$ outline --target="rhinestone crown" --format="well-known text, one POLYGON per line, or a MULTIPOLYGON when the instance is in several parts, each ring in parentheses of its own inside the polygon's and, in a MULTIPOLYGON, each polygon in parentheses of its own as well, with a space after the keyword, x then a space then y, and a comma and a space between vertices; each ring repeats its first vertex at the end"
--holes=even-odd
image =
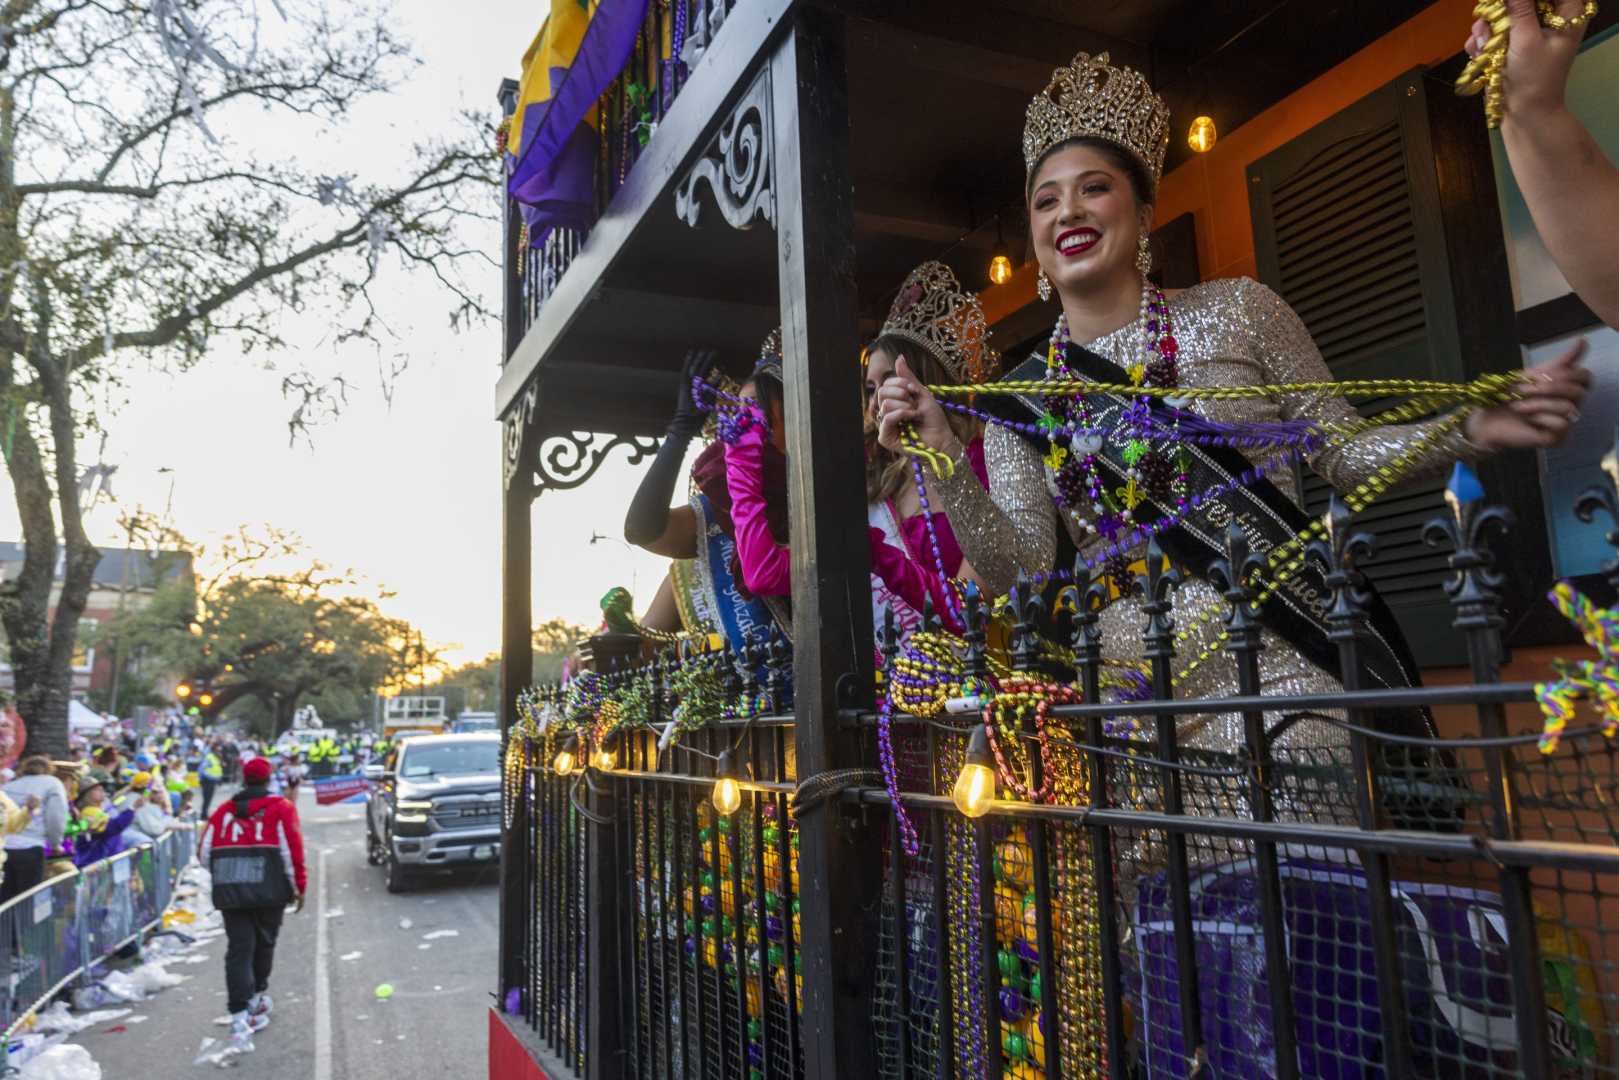
POLYGON ((1056 69, 1049 84, 1028 106, 1022 146, 1029 176, 1049 149, 1072 138, 1089 137, 1105 140, 1132 154, 1145 166, 1154 185, 1160 178, 1169 141, 1169 111, 1163 99, 1155 93, 1145 77, 1129 67, 1111 67, 1106 51, 1093 57, 1082 52, 1068 65, 1056 69))
POLYGON ((900 289, 880 333, 899 336, 925 347, 946 369, 957 384, 985 382, 994 377, 1001 358, 988 344, 987 318, 977 296, 963 289, 952 269, 939 261, 928 261, 911 272, 900 289))

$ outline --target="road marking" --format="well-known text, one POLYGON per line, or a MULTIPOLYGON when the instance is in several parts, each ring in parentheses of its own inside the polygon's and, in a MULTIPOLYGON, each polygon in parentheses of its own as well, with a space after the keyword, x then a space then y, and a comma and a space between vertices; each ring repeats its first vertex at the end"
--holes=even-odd
POLYGON ((315 990, 314 1080, 330 1080, 332 1073, 332 1034, 330 990, 328 923, 326 915, 328 893, 327 884, 327 865, 328 851, 323 849, 319 855, 317 870, 317 924, 315 990))

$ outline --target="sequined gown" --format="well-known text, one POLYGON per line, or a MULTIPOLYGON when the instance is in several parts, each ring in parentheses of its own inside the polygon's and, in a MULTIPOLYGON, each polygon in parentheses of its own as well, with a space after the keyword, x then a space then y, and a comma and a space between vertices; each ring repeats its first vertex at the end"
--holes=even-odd
MULTIPOLYGON (((1333 377, 1299 317, 1275 292, 1250 278, 1205 281, 1167 299, 1179 352, 1179 381, 1182 386, 1244 386, 1329 380, 1333 377)), ((986 554, 1032 551, 1040 511, 1049 530, 1051 517, 1060 513, 1082 553, 1096 553, 1102 542, 1077 536, 1072 520, 1052 502, 1056 482, 1037 448, 1022 438, 1007 435, 989 461, 992 484, 1014 530, 1000 534, 956 526, 966 556, 977 568, 986 554)), ((1183 698, 1228 696, 1237 692, 1234 670, 1219 649, 1187 672, 1191 660, 1217 644, 1223 600, 1207 581, 1190 577, 1174 595, 1177 649, 1175 694, 1183 698), (1216 617, 1198 620, 1201 611, 1216 617)), ((1334 443, 1307 460, 1310 468, 1340 491, 1349 490, 1427 435, 1437 420, 1382 426, 1334 443)), ((1344 399, 1326 395, 1194 402, 1190 408, 1211 419, 1227 423, 1306 419, 1322 422, 1353 422, 1359 416, 1344 399)), ((1340 682, 1314 665, 1289 643, 1267 629, 1259 666, 1266 694, 1341 692, 1340 682)), ((1112 603, 1100 616, 1104 657, 1113 660, 1141 660, 1143 619, 1137 599, 1112 603)), ((1241 720, 1234 713, 1186 719, 1179 730, 1182 746, 1233 751, 1242 745, 1241 720)), ((1289 729, 1276 743, 1279 753, 1291 748, 1304 757, 1315 747, 1330 753, 1346 741, 1338 728, 1307 720, 1289 729)), ((1139 319, 1083 346, 1123 367, 1139 359, 1143 332, 1139 319)), ((1477 456, 1458 432, 1438 438, 1406 479, 1435 475, 1457 459, 1477 456)), ((1290 470, 1270 474, 1288 496, 1299 499, 1290 470)), ((1131 562, 1145 557, 1145 545, 1127 554, 1131 562)), ((1049 564, 1024 564, 1032 572, 1049 564)))

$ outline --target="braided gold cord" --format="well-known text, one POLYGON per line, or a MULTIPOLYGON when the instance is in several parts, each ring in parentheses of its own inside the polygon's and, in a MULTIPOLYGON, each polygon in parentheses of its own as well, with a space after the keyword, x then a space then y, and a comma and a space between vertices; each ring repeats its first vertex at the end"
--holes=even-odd
MULTIPOLYGON (((1490 36, 1478 55, 1469 59, 1456 82, 1456 93, 1466 96, 1483 93, 1487 127, 1498 128, 1505 113, 1504 80, 1511 30, 1511 20, 1505 0, 1481 0, 1473 8, 1474 19, 1485 21, 1490 31, 1490 36)), ((1537 0, 1537 13, 1542 24, 1553 32, 1582 28, 1598 11, 1596 0, 1586 0, 1580 14, 1567 19, 1558 14, 1554 0, 1537 0)))
POLYGON ((1404 379, 1353 380, 1208 387, 1162 387, 1140 386, 1130 383, 1107 383, 1072 380, 1009 380, 990 383, 928 386, 934 397, 949 398, 976 395, 1033 394, 1043 396, 1090 396, 1095 395, 1142 396, 1188 400, 1224 401, 1292 394, 1329 394, 1340 397, 1376 397, 1396 395, 1419 395, 1434 402, 1456 401, 1492 406, 1521 396, 1524 372, 1490 373, 1468 382, 1404 379))

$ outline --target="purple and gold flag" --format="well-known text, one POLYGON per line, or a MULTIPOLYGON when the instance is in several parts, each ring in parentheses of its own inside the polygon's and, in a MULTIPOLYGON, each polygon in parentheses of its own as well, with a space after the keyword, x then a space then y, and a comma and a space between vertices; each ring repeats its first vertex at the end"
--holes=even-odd
POLYGON ((548 17, 524 56, 518 103, 507 139, 508 192, 519 204, 533 246, 541 246, 552 229, 559 226, 583 230, 590 226, 594 210, 594 171, 599 143, 598 100, 629 61, 649 0, 552 0, 548 17))

